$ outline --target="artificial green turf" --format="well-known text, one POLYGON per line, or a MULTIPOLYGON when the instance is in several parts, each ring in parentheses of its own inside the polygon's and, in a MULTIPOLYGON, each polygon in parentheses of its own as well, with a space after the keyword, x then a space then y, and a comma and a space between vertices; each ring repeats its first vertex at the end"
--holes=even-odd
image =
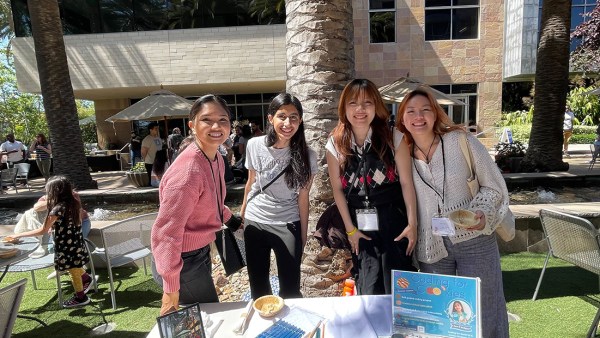
MULTIPOLYGON (((502 263, 505 292, 509 311, 521 317, 521 322, 510 322, 510 337, 542 337, 546 338, 561 337, 584 337, 595 315, 600 298, 598 287, 598 276, 551 257, 537 300, 531 300, 545 258, 543 254, 520 253, 502 256, 502 263)), ((115 268, 118 288, 116 296, 118 310, 112 311, 108 281, 105 270, 96 271, 101 277, 99 283, 100 291, 91 296, 94 305, 76 309, 63 309, 58 306, 55 279, 48 281, 45 277, 53 270, 49 269, 35 271, 39 290, 33 290, 32 281, 28 281, 24 298, 19 313, 37 317, 47 323, 50 327, 44 328, 35 322, 18 318, 13 331, 14 338, 62 337, 88 337, 91 329, 103 323, 98 306, 100 306, 107 320, 117 324, 116 330, 104 337, 145 337, 155 323, 159 311, 161 291, 150 276, 144 275, 143 269, 129 268, 115 268)), ((8 273, 0 286, 5 286, 22 278, 30 278, 29 273, 8 273)), ((72 293, 70 284, 64 284, 65 298, 70 297, 72 293)))

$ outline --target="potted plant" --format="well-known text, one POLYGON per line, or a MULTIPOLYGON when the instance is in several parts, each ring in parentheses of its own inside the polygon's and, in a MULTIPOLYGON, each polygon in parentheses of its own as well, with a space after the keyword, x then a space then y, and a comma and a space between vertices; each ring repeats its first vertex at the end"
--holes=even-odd
POLYGON ((525 155, 526 147, 519 141, 515 141, 511 143, 498 143, 495 147, 496 153, 495 157, 495 161, 498 166, 502 172, 520 172, 520 164, 522 160, 525 155))
POLYGON ((139 162, 130 170, 126 172, 129 183, 137 187, 145 187, 149 186, 149 178, 145 166, 145 162, 139 162))

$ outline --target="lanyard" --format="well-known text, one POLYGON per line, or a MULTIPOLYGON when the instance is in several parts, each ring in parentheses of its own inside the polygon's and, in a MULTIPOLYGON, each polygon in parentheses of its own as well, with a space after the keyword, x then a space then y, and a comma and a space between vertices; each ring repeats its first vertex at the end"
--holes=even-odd
MULTIPOLYGON (((222 190, 222 186, 220 181, 219 179, 218 191, 216 190, 215 191, 217 202, 217 208, 218 210, 221 223, 221 224, 225 223, 223 221, 224 216, 223 215, 223 210, 221 207, 221 196, 223 195, 222 190)), ((196 141, 196 145, 206 159, 208 161, 211 172, 211 174, 215 188, 217 187, 217 183, 212 166, 212 163, 208 157, 205 153, 200 147, 198 143, 196 141)), ((220 178, 220 169, 219 162, 217 162, 217 171, 220 178)))
MULTIPOLYGON (((429 183, 425 180, 419 171, 414 161, 413 162, 413 166, 418 175, 423 182, 440 197, 443 206, 444 205, 445 189, 446 174, 445 173, 445 155, 444 148, 443 139, 440 135, 440 141, 442 149, 443 169, 443 173, 442 192, 441 194, 429 183)), ((413 140, 412 147, 412 151, 413 157, 414 155, 415 144, 413 140)), ((438 203, 438 213, 441 213, 441 209, 438 203)), ((433 179, 433 174, 432 177, 433 179)))

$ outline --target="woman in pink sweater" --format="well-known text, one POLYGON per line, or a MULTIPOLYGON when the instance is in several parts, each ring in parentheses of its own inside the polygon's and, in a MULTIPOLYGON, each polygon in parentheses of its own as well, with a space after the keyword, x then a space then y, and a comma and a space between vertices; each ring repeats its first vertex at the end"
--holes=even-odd
POLYGON ((188 125, 193 132, 195 140, 176 159, 163 176, 159 189, 160 206, 158 215, 152 229, 153 274, 155 279, 163 288, 161 315, 179 308, 179 304, 191 304, 197 302, 219 302, 211 275, 212 267, 209 244, 215 240, 215 232, 219 230, 224 222, 236 230, 241 224, 240 220, 232 215, 230 211, 224 204, 226 188, 223 176, 224 164, 223 159, 218 152, 218 148, 230 134, 230 113, 225 101, 220 97, 213 95, 205 95, 197 100, 191 108, 188 125))

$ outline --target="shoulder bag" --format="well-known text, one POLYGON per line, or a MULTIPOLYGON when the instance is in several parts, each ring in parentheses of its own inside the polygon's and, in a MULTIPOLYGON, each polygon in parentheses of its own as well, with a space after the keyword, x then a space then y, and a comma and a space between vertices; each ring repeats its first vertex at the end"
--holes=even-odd
MULTIPOLYGON (((461 150, 469 168, 470 176, 467 180, 467 184, 469 188, 472 198, 476 195, 479 190, 479 185, 477 177, 472 165, 473 161, 472 154, 469 147, 468 147, 466 134, 462 133, 459 139, 459 143, 461 150)), ((506 242, 511 241, 515 236, 515 218, 509 207, 505 216, 496 228, 496 233, 506 242)))

